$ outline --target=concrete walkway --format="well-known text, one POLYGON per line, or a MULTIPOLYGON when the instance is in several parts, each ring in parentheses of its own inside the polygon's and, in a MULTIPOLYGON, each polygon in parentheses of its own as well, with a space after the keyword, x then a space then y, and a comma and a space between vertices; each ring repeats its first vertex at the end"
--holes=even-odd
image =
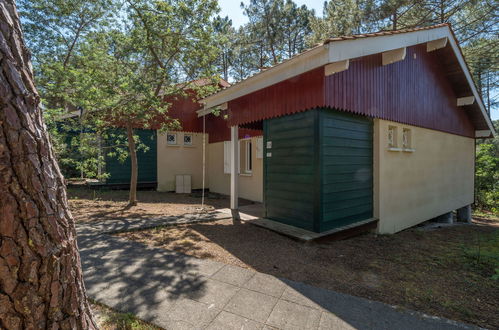
POLYGON ((166 329, 377 329, 470 329, 474 327, 448 320, 396 308, 385 304, 343 294, 209 260, 203 260, 158 248, 149 247, 142 244, 109 235, 110 232, 149 227, 160 221, 167 224, 212 220, 226 218, 228 214, 213 212, 201 217, 193 215, 152 221, 136 220, 98 223, 77 226, 79 244, 87 291, 90 298, 123 312, 133 313, 142 319, 166 329))

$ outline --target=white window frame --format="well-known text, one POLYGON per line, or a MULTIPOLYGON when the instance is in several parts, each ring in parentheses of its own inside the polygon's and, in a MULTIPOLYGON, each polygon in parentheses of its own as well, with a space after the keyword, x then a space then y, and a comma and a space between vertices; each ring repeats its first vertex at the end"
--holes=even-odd
POLYGON ((404 149, 408 149, 411 148, 411 130, 407 128, 403 128, 402 133, 402 146, 404 149))
POLYGON ((183 144, 186 146, 193 146, 193 141, 194 137, 193 134, 184 134, 183 140, 183 144), (186 136, 190 136, 190 143, 186 143, 185 138, 186 136))
POLYGON ((387 129, 387 150, 393 152, 402 151, 402 148, 399 147, 399 136, 398 127, 393 125, 389 125, 387 129))
POLYGON ((390 125, 389 127, 388 125, 387 139, 389 148, 397 148, 397 142, 398 137, 397 127, 395 126, 390 125))
POLYGON ((253 144, 251 139, 246 139, 248 140, 244 140, 245 146, 245 162, 244 173, 247 174, 252 174, 253 162, 253 157, 252 152, 253 144))
POLYGON ((166 139, 167 145, 172 146, 176 146, 178 145, 178 141, 177 137, 178 139, 177 133, 167 133, 166 135, 166 139), (173 143, 169 141, 169 136, 174 136, 174 140, 173 143))
POLYGON ((413 146, 413 137, 412 135, 413 133, 411 128, 403 128, 402 133, 402 147, 403 151, 408 152, 414 152, 415 150, 413 146))

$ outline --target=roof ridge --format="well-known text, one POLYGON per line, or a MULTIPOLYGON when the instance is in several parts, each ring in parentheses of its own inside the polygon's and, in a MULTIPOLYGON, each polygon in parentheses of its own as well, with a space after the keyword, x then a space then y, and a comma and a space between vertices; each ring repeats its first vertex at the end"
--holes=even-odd
POLYGON ((441 23, 436 25, 416 27, 396 30, 381 30, 376 32, 372 32, 357 34, 347 35, 335 37, 325 39, 323 43, 318 45, 324 45, 330 42, 355 39, 362 38, 379 36, 406 33, 419 31, 424 30, 428 30, 448 26, 450 27, 452 25, 449 23, 441 23))

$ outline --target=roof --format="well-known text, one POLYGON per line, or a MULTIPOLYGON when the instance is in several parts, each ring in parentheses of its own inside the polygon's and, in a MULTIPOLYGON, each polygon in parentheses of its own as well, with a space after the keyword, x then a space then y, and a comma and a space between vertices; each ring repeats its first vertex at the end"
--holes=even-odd
POLYGON ((377 32, 362 34, 343 36, 331 38, 326 39, 321 45, 337 41, 346 40, 359 39, 364 38, 381 36, 392 35, 427 30, 438 28, 446 26, 451 26, 447 23, 443 23, 437 25, 422 27, 411 28, 398 30, 385 30, 377 32))
MULTIPOLYGON (((454 80, 459 82, 469 95, 474 97, 479 119, 483 124, 481 129, 488 128, 489 133, 495 134, 494 128, 484 106, 455 36, 448 23, 431 26, 392 31, 384 31, 331 38, 282 62, 221 90, 199 101, 204 104, 204 109, 198 111, 198 115, 202 116, 211 112, 213 108, 223 105, 230 101, 319 67, 329 64, 403 48, 416 45, 445 39, 445 48, 451 51, 445 54, 455 57, 454 65, 457 73, 454 80)), ((480 131, 482 135, 487 133, 480 131)))
MULTIPOLYGON (((184 90, 187 90, 191 88, 191 86, 199 87, 203 87, 209 85, 214 84, 214 83, 213 79, 209 78, 202 78, 198 79, 184 82, 178 83, 174 86, 179 87, 180 87, 184 90)), ((217 83, 220 89, 224 89, 229 87, 232 85, 225 80, 221 78, 219 78, 218 83, 217 83)))

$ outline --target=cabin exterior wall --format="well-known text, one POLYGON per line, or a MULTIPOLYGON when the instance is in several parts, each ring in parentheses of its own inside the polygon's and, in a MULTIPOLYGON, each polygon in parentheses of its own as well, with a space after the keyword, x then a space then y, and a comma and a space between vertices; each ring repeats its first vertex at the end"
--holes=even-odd
POLYGON ((166 133, 162 133, 158 132, 157 137, 157 174, 158 185, 157 190, 163 192, 175 190, 175 175, 191 175, 191 185, 192 189, 202 189, 202 159, 203 137, 203 133, 174 132, 177 136, 177 145, 168 145, 167 140, 166 133), (192 145, 184 145, 183 143, 185 134, 191 134, 193 139, 192 145))
MULTIPOLYGON (((230 195, 230 174, 224 172, 224 142, 209 143, 207 149, 207 180, 210 191, 226 195, 230 195)), ((252 145, 253 165, 252 174, 239 174, 239 197, 257 202, 263 202, 263 160, 256 157, 256 153, 257 137, 251 137, 252 145)))
POLYGON ((378 233, 387 234, 394 233, 454 210, 473 203, 474 197, 474 157, 475 143, 474 139, 457 135, 384 120, 376 119, 374 123, 374 216, 379 219, 378 233), (400 150, 389 151, 388 130, 390 126, 397 127, 399 148, 401 143, 401 133, 404 128, 409 129, 411 133, 411 152, 400 150))

